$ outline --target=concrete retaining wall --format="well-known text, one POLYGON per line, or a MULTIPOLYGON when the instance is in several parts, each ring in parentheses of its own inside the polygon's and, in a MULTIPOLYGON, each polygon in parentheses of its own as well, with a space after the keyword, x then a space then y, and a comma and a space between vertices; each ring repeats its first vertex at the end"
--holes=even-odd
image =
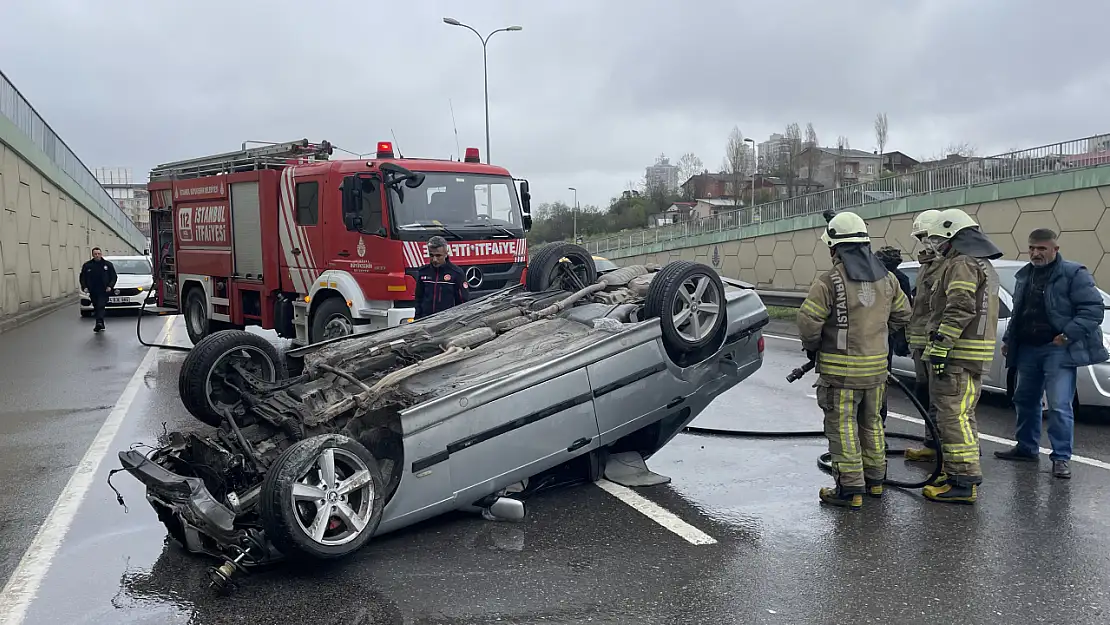
POLYGON ((78 275, 81 264, 90 257, 91 247, 100 246, 105 254, 141 254, 95 215, 102 212, 93 199, 64 173, 13 124, 0 114, 0 320, 37 308, 76 294, 79 289, 78 275))
MULTIPOLYGON (((907 260, 915 259, 919 246, 909 233, 913 217, 922 210, 958 206, 974 216, 996 244, 1007 254, 1004 258, 1026 260, 1026 235, 1035 228, 1046 227, 1060 233, 1061 255, 1086 264, 1103 290, 1110 291, 1110 167, 1100 167, 914 199, 914 206, 902 200, 854 208, 867 222, 875 250, 887 244, 901 248, 907 260), (991 197, 988 201, 967 202, 974 198, 991 197)), ((779 290, 806 290, 818 272, 831 268, 829 253, 819 237, 824 221, 818 214, 745 228, 773 229, 770 233, 747 236, 743 233, 719 233, 673 242, 673 249, 632 248, 608 255, 620 264, 651 262, 664 263, 680 258, 705 263, 716 268, 722 275, 755 283, 758 287, 779 290), (718 239, 704 242, 705 237, 718 239)))

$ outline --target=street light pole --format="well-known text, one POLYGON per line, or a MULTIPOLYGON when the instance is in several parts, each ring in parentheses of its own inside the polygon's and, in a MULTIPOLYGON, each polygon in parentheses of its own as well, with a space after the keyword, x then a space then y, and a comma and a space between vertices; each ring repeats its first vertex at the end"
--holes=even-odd
POLYGON ((577 192, 576 188, 572 187, 567 187, 574 192, 574 208, 572 212, 573 216, 573 224, 574 222, 573 231, 573 240, 576 245, 578 240, 577 233, 577 215, 578 209, 577 196, 577 192))
POLYGON ((481 42, 483 51, 483 67, 485 110, 486 159, 486 164, 490 163, 489 105, 488 84, 487 44, 489 40, 495 33, 504 31, 509 32, 522 30, 522 26, 513 26, 497 29, 491 32, 484 38, 477 30, 470 26, 462 23, 453 18, 446 17, 442 20, 449 25, 464 27, 474 32, 481 42))
POLYGON ((758 168, 758 162, 756 154, 756 145, 753 139, 747 138, 743 142, 748 142, 752 144, 753 166, 751 192, 752 206, 756 205, 755 198, 755 181, 758 168))

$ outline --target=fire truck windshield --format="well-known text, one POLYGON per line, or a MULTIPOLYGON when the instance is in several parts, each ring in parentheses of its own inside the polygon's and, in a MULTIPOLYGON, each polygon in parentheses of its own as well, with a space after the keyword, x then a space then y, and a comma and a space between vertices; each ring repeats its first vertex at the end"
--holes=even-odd
POLYGON ((505 176, 464 174, 448 172, 425 172, 426 178, 420 188, 404 190, 403 201, 394 189, 390 190, 393 222, 402 230, 422 230, 428 226, 445 226, 452 229, 465 228, 469 234, 481 234, 484 228, 503 235, 507 229, 512 235, 523 236, 523 222, 517 193, 512 178, 505 176))

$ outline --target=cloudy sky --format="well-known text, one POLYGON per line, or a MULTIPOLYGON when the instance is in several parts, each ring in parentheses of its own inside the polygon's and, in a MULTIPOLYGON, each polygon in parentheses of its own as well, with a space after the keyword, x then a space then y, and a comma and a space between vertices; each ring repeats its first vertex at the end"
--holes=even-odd
POLYGON ((488 46, 492 160, 531 182, 537 202, 570 201, 573 185, 582 204, 606 205, 663 152, 674 161, 691 150, 712 170, 719 165, 732 126, 760 142, 792 122, 813 122, 822 144, 834 146, 837 135, 848 135, 853 149, 876 149, 872 119, 884 110, 890 121, 888 148, 923 159, 954 142, 970 142, 982 155, 1110 132, 1104 112, 1110 97, 1110 60, 1105 45, 1110 4, 1104 0, 1034 0, 778 1, 675 0, 396 2, 365 0, 193 0, 182 2, 139 0, 0 0, 0 67, 88 166, 131 166, 142 180, 153 164, 234 149, 243 141, 329 140, 348 151, 368 152, 395 133, 404 155, 446 158, 457 153, 451 110, 453 104, 459 146, 485 148, 481 44, 473 32, 442 23, 449 15, 481 31, 519 24, 523 31, 495 33, 488 46))

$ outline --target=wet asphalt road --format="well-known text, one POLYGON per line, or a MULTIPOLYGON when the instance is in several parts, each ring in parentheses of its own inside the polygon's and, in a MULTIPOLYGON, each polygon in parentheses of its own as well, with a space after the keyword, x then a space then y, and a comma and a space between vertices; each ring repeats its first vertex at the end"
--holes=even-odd
MULTIPOLYGON (((7 579, 17 565, 22 554, 147 351, 135 338, 136 317, 121 312, 108 314, 105 333, 93 334, 93 319, 82 319, 76 305, 53 312, 31 323, 0 334, 0 426, 0 536, 0 578, 7 579)), ((149 315, 144 320, 144 340, 159 329, 165 320, 149 315)))
MULTIPOLYGON (((895 490, 856 513, 820 507, 815 491, 832 481, 814 463, 825 447, 822 439, 732 439, 682 434, 648 462, 652 469, 674 479, 670 484, 636 491, 717 540, 715 545, 694 545, 592 484, 549 493, 532 500, 524 523, 489 523, 467 515, 450 515, 378 539, 344 562, 311 570, 276 569, 251 576, 231 598, 216 597, 205 587, 204 570, 209 563, 163 543, 164 534, 135 481, 119 474, 113 480, 129 505, 126 513, 104 482, 117 450, 154 439, 164 428, 198 428, 184 412, 176 395, 176 376, 183 353, 162 352, 139 392, 27 615, 25 623, 258 623, 381 624, 530 623, 977 623, 1106 623, 1110 618, 1110 470, 1075 463, 1072 481, 1052 479, 1046 457, 1036 466, 998 462, 990 454, 1001 445, 984 441, 985 483, 979 507, 948 507, 925 501, 917 492, 895 490)), ((790 386, 783 377, 799 363, 796 343, 768 337, 765 367, 717 401, 694 425, 771 430, 819 430, 820 417, 811 394, 812 375, 790 386)), ((70 467, 29 480, 26 487, 42 494, 41 508, 47 509, 85 448, 76 441, 69 446, 70 467)), ((1105 425, 1090 424, 1077 437, 1076 454, 1110 461, 1105 425)), ((1012 415, 999 406, 981 408, 982 431, 1008 438, 1012 415)), ((45 433, 96 432, 97 417, 72 415, 45 433)), ((118 379, 84 386, 109 406, 131 373, 118 372, 118 379)), ((910 478, 924 475, 894 459, 891 477, 910 478)), ((894 418, 888 424, 893 431, 919 433, 919 427, 894 418)), ((133 326, 129 340, 110 336, 131 348, 135 365, 144 352, 134 343, 133 326)), ((909 402, 892 397, 892 410, 910 414, 909 402)), ((4 510, 11 510, 20 495, 4 491, 4 510)), ((15 553, 24 547, 8 544, 11 530, 5 525, 4 545, 15 553)), ((178 320, 174 342, 187 345, 178 320)), ((56 322, 59 334, 79 320, 56 322)))

